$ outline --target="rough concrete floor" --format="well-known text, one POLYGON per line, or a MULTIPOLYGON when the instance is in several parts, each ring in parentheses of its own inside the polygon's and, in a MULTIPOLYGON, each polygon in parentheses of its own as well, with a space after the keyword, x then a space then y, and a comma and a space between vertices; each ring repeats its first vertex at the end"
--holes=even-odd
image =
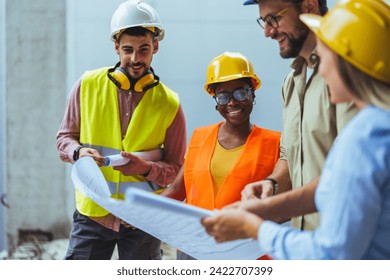
MULTIPOLYGON (((14 252, 10 255, 6 252, 0 252, 0 259, 27 260, 63 260, 65 255, 68 243, 68 239, 58 239, 50 242, 44 242, 38 241, 25 243, 16 248, 14 252)), ((165 260, 172 260, 176 259, 176 250, 167 244, 163 243, 162 248, 164 253, 163 258, 165 260)), ((117 259, 117 252, 115 251, 112 259, 117 259)))

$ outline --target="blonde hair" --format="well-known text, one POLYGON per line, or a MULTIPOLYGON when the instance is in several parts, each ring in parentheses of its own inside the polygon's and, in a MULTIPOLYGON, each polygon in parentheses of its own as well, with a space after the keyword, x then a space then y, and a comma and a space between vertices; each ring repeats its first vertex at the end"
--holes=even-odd
POLYGON ((352 94, 360 100, 367 104, 376 106, 383 109, 390 110, 390 84, 376 79, 372 77, 361 71, 343 59, 342 57, 338 56, 338 64, 340 71, 341 76, 347 86, 350 90, 352 94))

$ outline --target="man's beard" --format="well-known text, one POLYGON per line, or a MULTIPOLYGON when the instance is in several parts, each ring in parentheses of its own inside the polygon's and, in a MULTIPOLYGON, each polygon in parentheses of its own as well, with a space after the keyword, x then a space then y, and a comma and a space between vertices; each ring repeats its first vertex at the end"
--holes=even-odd
POLYGON ((130 77, 135 80, 140 78, 144 75, 147 70, 146 69, 146 65, 143 63, 138 63, 134 64, 130 63, 127 63, 126 66, 126 70, 130 77), (140 68, 138 71, 131 68, 135 66, 141 66, 142 68, 142 73, 140 68))
POLYGON ((284 51, 280 51, 280 56, 283 58, 293 58, 297 57, 300 53, 305 42, 308 36, 310 31, 307 27, 302 24, 303 25, 296 26, 296 28, 298 32, 298 36, 296 37, 287 37, 288 42, 288 46, 289 48, 283 52, 284 51))

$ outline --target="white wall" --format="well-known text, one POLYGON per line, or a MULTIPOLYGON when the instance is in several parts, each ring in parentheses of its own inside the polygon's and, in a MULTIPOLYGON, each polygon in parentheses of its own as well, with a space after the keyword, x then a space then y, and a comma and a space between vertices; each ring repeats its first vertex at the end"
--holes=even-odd
MULTIPOLYGON (((165 39, 160 43, 160 50, 155 56, 152 65, 162 81, 179 94, 187 118, 188 138, 196 127, 221 121, 222 117, 215 111, 215 104, 211 97, 206 94, 203 88, 207 65, 216 56, 225 51, 235 51, 243 53, 253 62, 256 72, 262 81, 262 86, 257 92, 257 101, 251 120, 260 126, 281 131, 282 127, 281 100, 280 94, 282 81, 289 71, 290 60, 280 58, 277 43, 264 37, 262 29, 258 25, 255 19, 259 16, 257 5, 243 6, 243 0, 171 0, 167 1, 157 0, 144 0, 158 11, 166 31, 165 39)), ((113 44, 109 39, 111 15, 122 1, 86 0, 82 1, 68 0, 68 89, 85 70, 117 63, 117 57, 114 51, 113 44)))
MULTIPOLYGON (((253 62, 256 72, 264 83, 257 93, 257 102, 252 118, 254 122, 264 127, 281 130, 281 112, 280 91, 282 79, 289 72, 288 61, 280 59, 276 43, 265 39, 260 28, 255 20, 259 13, 255 6, 250 7, 242 6, 242 1, 236 0, 200 0, 196 1, 186 0, 173 0, 167 1, 145 0, 158 11, 166 31, 165 39, 160 43, 160 50, 155 56, 152 65, 162 81, 174 90, 178 92, 186 115, 188 127, 188 137, 192 134, 193 129, 199 126, 218 122, 223 119, 215 110, 214 100, 206 94, 203 88, 207 65, 216 56, 225 51, 234 51, 241 52, 253 62)), ((86 0, 82 1, 68 0, 68 74, 68 89, 84 70, 117 63, 117 57, 114 51, 113 44, 109 39, 111 15, 122 1, 86 0)))

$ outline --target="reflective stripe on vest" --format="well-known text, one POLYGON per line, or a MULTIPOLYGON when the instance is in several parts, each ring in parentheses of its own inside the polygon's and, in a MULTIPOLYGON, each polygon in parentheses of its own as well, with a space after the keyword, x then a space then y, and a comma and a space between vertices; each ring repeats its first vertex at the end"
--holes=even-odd
POLYGON ((219 124, 201 128, 195 130, 189 144, 184 165, 184 176, 186 192, 186 200, 188 204, 208 209, 221 208, 229 204, 241 200, 241 190, 249 183, 266 178, 272 171, 279 157, 279 149, 280 133, 254 126, 244 146, 244 148, 237 162, 224 181, 216 195, 214 194, 212 177, 210 170, 210 163, 216 144, 219 128, 222 123, 219 124))
MULTIPOLYGON (((166 131, 174 119, 179 108, 179 100, 177 94, 161 83, 145 92, 134 112, 128 127, 125 137, 122 139, 117 90, 115 85, 107 78, 108 67, 99 69, 86 72, 83 77, 80 90, 80 142, 85 146, 92 147, 99 151, 102 156, 117 154, 121 151, 133 152, 144 151, 159 148, 164 143, 166 131)), ((159 187, 146 180, 144 176, 126 176, 110 167, 101 167, 102 172, 108 184, 113 198, 123 199, 125 191, 128 187, 134 187, 151 191, 156 191, 159 187)), ((79 212, 85 215, 97 217, 107 215, 107 211, 96 204, 88 198, 76 190, 76 206, 79 212)))

